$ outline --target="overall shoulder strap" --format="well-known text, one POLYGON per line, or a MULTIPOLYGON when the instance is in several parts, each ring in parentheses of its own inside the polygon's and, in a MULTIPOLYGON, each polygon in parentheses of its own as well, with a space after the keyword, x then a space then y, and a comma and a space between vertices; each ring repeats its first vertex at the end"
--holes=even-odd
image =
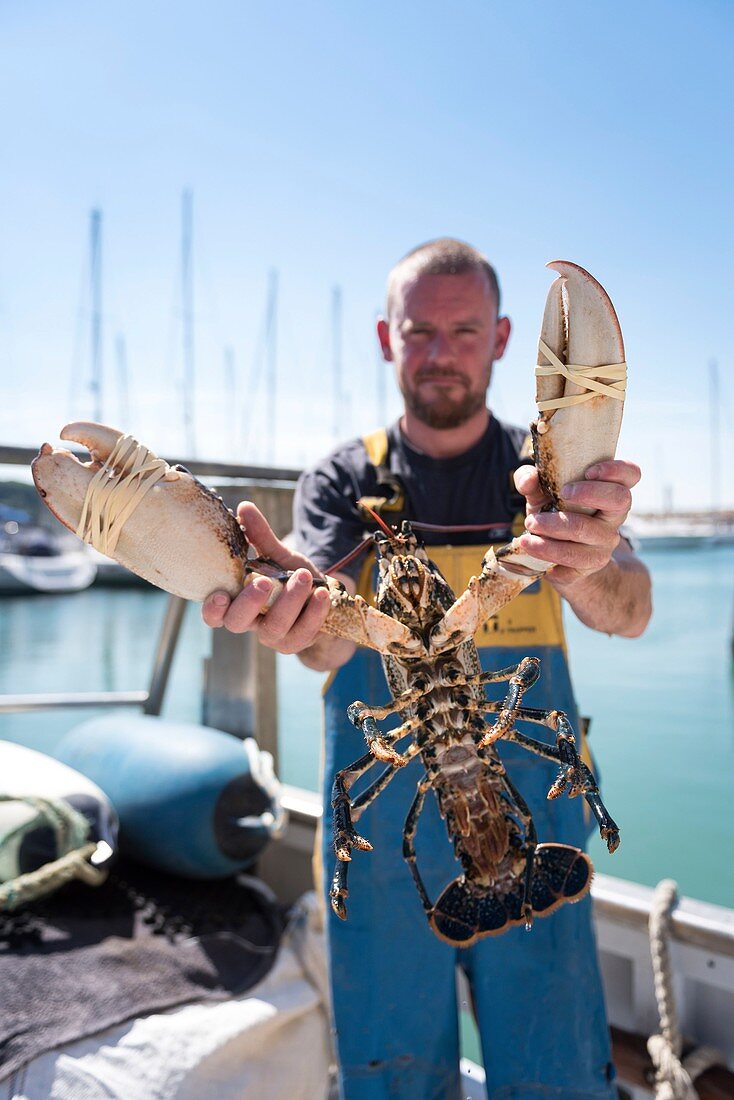
POLYGON ((404 518, 408 518, 409 513, 406 490, 400 477, 389 468, 389 439, 387 430, 383 427, 365 435, 362 439, 370 463, 374 469, 377 484, 374 496, 362 496, 357 503, 363 518, 371 524, 374 522, 367 509, 375 511, 393 525, 397 524, 404 518))
POLYGON ((383 466, 387 459, 389 451, 389 444, 387 432, 384 426, 362 436, 362 441, 365 447, 370 463, 376 468, 383 466))

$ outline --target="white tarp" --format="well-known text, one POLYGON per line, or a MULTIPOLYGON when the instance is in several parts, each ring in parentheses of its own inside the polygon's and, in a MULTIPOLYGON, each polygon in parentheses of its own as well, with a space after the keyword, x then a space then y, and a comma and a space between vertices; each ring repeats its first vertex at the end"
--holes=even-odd
POLYGON ((326 987, 323 934, 319 932, 314 897, 304 896, 285 936, 275 964, 266 979, 243 995, 223 1003, 196 1004, 140 1018, 41 1056, 0 1084, 0 1100, 201 1100, 208 1097, 224 1100, 322 1100, 327 1096, 330 1061, 329 1026, 322 994, 326 987))

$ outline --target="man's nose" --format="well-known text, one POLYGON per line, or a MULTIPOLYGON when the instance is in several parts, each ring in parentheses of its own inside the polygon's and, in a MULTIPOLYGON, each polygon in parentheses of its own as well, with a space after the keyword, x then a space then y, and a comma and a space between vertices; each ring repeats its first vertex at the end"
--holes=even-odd
POLYGON ((430 358, 433 363, 440 366, 447 366, 453 364, 454 360, 454 354, 452 342, 446 334, 435 332, 430 345, 430 358))

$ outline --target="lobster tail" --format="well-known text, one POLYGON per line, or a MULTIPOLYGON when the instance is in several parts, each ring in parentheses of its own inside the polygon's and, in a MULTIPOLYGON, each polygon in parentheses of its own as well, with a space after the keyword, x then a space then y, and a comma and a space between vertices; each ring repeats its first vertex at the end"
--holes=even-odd
MULTIPOLYGON (((438 937, 456 946, 467 947, 483 937, 501 934, 511 927, 527 924, 523 910, 523 882, 517 879, 512 890, 503 894, 471 883, 460 877, 449 884, 439 897, 429 916, 429 924, 438 937)), ((588 856, 578 848, 566 844, 549 843, 538 845, 534 855, 533 876, 530 898, 533 916, 547 916, 564 903, 578 901, 589 891, 593 875, 593 866, 588 856)))
POLYGON ((578 901, 589 891, 593 876, 593 865, 589 857, 579 849, 569 845, 552 843, 538 845, 535 854, 531 900, 533 912, 539 916, 546 916, 564 903, 578 901))
POLYGON ((510 926, 505 898, 469 884, 464 879, 456 879, 445 888, 430 913, 429 924, 439 938, 456 946, 467 947, 483 936, 500 934, 510 926))

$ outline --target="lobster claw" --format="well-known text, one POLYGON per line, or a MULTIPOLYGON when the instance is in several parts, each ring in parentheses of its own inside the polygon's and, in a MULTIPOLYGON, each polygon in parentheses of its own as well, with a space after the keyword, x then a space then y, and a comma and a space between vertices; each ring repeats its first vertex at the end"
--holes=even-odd
POLYGON ((540 335, 536 394, 540 415, 531 427, 536 461, 541 482, 557 508, 565 510, 580 510, 561 498, 562 485, 583 479, 586 470, 594 463, 614 458, 622 419, 626 381, 625 353, 621 329, 612 303, 603 287, 583 268, 568 261, 554 261, 547 266, 560 273, 549 291, 540 335))
POLYGON ((61 440, 76 442, 87 448, 91 457, 91 462, 87 466, 99 469, 101 464, 107 461, 118 443, 124 437, 122 432, 111 427, 93 422, 77 421, 66 425, 60 432, 61 440))
POLYGON ((77 421, 64 427, 60 438, 81 443, 90 450, 91 461, 84 463, 68 450, 44 444, 31 466, 36 489, 59 521, 86 540, 95 544, 94 525, 83 525, 84 516, 90 512, 90 487, 97 478, 98 490, 105 491, 136 461, 141 476, 130 477, 128 500, 140 487, 141 478, 154 471, 154 481, 120 523, 114 550, 115 559, 136 574, 168 592, 201 602, 213 591, 221 589, 236 597, 246 583, 247 540, 234 515, 226 508, 220 498, 183 469, 171 467, 131 439, 109 426, 77 421))
MULTIPOLYGON (((615 310, 604 288, 583 268, 568 261, 554 261, 548 265, 560 274, 549 290, 540 333, 537 376, 538 418, 531 426, 536 463, 542 485, 556 508, 581 512, 580 506, 563 501, 559 490, 567 483, 583 480, 586 470, 594 463, 614 457, 623 411, 626 369, 622 336, 615 310)), ((509 544, 486 553, 480 575, 471 579, 466 590, 435 627, 431 637, 431 649, 438 653, 473 635, 479 627, 553 566, 529 554, 515 537, 509 544)))

